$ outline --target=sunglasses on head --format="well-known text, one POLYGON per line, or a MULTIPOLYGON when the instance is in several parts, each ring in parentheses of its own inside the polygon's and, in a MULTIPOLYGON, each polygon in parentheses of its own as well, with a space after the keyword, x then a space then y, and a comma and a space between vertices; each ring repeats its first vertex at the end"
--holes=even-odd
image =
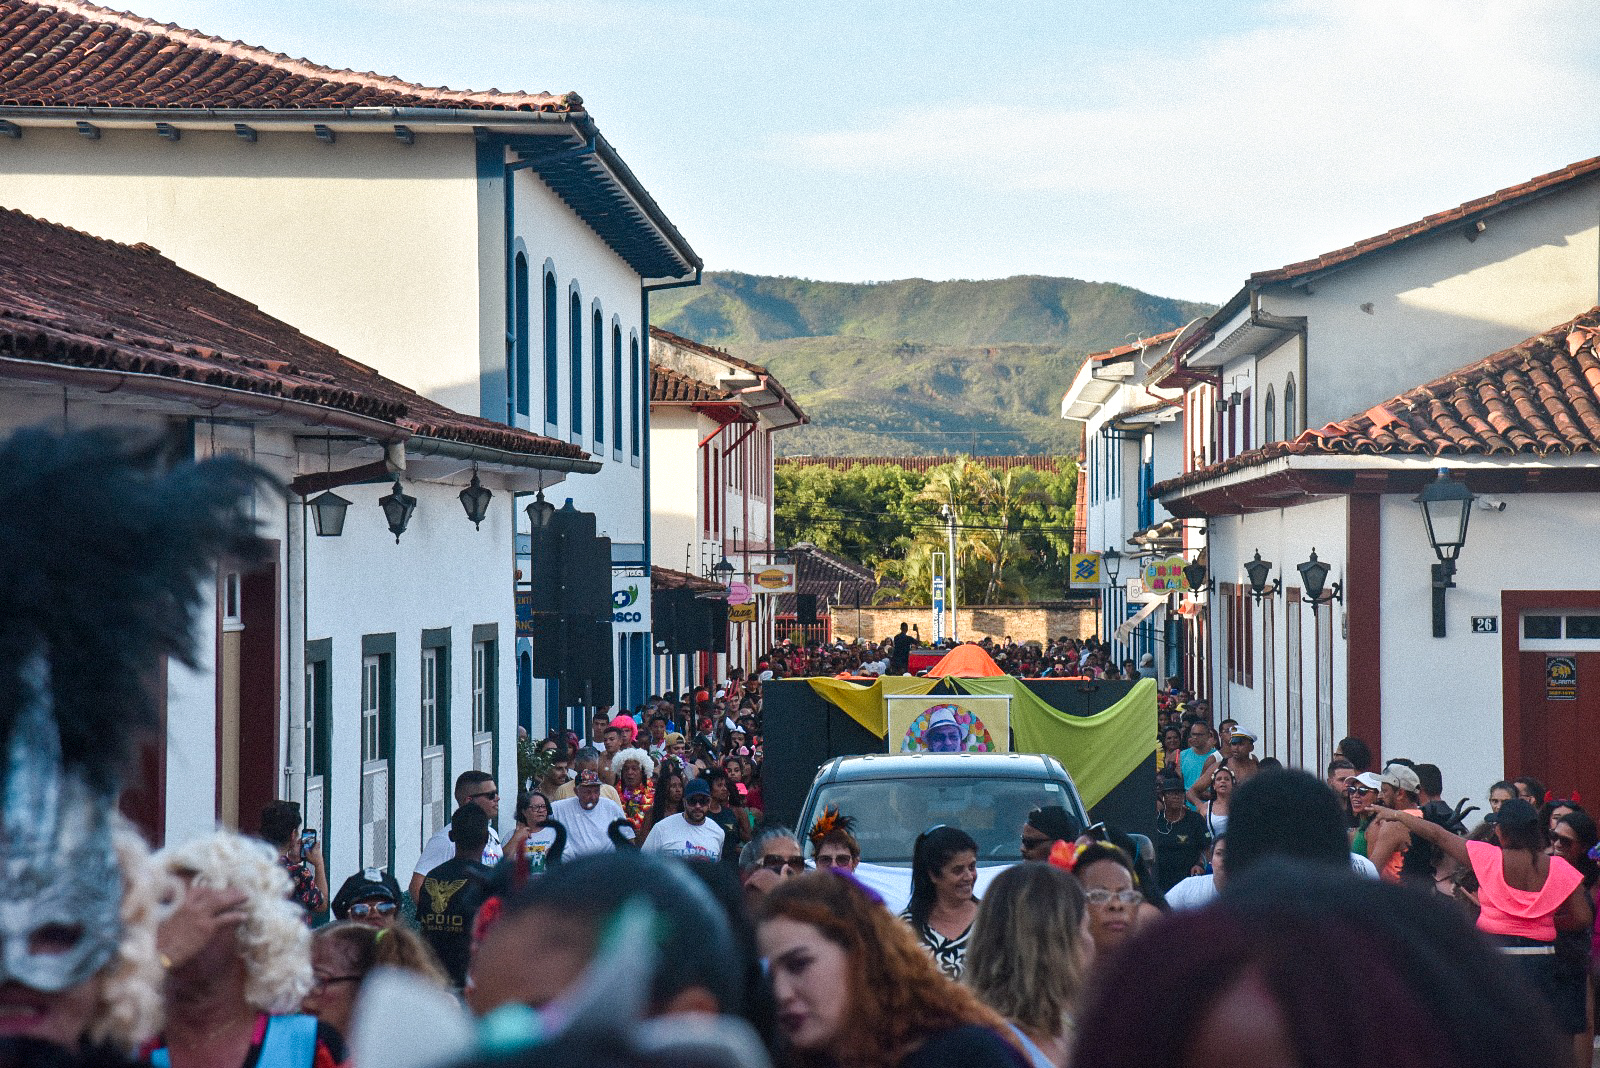
POLYGON ((351 906, 349 912, 351 917, 358 919, 366 918, 371 915, 388 916, 396 911, 397 906, 394 902, 386 901, 371 903, 356 903, 351 906))

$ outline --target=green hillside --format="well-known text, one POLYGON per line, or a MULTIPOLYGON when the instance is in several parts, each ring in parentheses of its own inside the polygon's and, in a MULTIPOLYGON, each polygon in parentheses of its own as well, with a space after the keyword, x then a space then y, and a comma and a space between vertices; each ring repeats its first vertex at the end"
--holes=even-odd
POLYGON ((907 455, 952 452, 995 454, 1073 451, 1076 433, 1058 418, 1057 406, 1085 354, 1179 326, 1209 309, 1203 305, 1152 296, 1124 286, 1034 275, 987 281, 837 283, 712 271, 698 288, 666 291, 653 299, 654 324, 767 365, 812 415, 813 425, 784 432, 777 440, 783 453, 907 455))

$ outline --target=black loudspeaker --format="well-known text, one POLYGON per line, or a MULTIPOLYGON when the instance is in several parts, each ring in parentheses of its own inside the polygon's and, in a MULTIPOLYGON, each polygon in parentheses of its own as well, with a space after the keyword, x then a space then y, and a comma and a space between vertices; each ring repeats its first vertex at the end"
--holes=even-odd
POLYGON ((725 600, 718 599, 708 602, 710 606, 711 645, 710 651, 715 654, 724 654, 728 652, 728 606, 725 600))
POLYGON ((560 611, 561 571, 561 537, 554 527, 535 527, 530 533, 529 591, 532 598, 531 604, 533 613, 555 613, 560 611))
POLYGON ((568 624, 565 657, 558 675, 559 699, 562 706, 614 704, 613 669, 614 653, 611 627, 608 619, 604 624, 597 621, 578 621, 568 624))
POLYGON ((803 626, 815 625, 819 622, 817 614, 817 596, 813 594, 796 594, 796 623, 803 626))

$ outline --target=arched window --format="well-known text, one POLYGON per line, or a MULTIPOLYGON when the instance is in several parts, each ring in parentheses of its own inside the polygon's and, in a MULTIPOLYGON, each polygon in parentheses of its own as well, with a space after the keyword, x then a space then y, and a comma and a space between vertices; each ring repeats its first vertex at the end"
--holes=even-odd
POLYGON ((623 422, 623 372, 622 337, 619 324, 612 324, 612 442, 615 455, 620 459, 622 448, 623 422))
POLYGON ((1290 373, 1287 378, 1283 396, 1283 413, 1284 435, 1285 440, 1293 440, 1299 432, 1299 424, 1297 404, 1297 393, 1294 375, 1290 373))
POLYGON ((593 367, 593 385, 594 405, 593 416, 594 438, 597 444, 605 441, 605 413, 604 368, 605 362, 603 317, 601 309, 597 303, 592 316, 591 358, 593 367))
POLYGON ((630 335, 631 392, 630 397, 631 402, 630 407, 631 432, 630 441, 632 458, 637 459, 641 454, 641 426, 642 390, 643 372, 639 341, 637 335, 630 335))
POLYGON ((525 255, 518 253, 514 262, 514 290, 513 294, 514 338, 512 365, 509 370, 512 381, 515 413, 525 417, 530 414, 530 382, 531 372, 530 349, 530 303, 528 263, 525 255))
POLYGON ((582 358, 583 338, 583 320, 581 296, 575 287, 569 296, 569 363, 571 379, 571 432, 573 436, 581 436, 583 430, 584 412, 584 397, 583 382, 584 370, 582 358))
POLYGON ((1267 393, 1264 399, 1263 410, 1263 417, 1262 444, 1268 444, 1275 440, 1276 421, 1275 416, 1275 396, 1273 387, 1269 385, 1267 393))
POLYGON ((559 413, 559 375, 557 345, 557 286, 554 273, 547 271, 544 276, 544 328, 545 422, 551 425, 557 424, 559 413))

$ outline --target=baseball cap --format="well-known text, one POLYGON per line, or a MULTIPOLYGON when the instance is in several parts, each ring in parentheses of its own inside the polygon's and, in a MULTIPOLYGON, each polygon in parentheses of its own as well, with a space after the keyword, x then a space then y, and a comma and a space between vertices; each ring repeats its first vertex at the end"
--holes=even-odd
POLYGON ((1354 781, 1371 790, 1378 790, 1382 786, 1383 781, 1378 774, 1369 771, 1361 773, 1354 777, 1354 781))
POLYGON ((664 744, 670 745, 685 742, 684 734, 678 732, 668 732, 664 738, 664 744))
POLYGON ((592 786, 597 786, 601 785, 601 779, 597 771, 590 769, 579 771, 575 781, 575 787, 592 786))
POLYGON ((1403 791, 1410 792, 1416 792, 1420 785, 1420 780, 1414 769, 1402 764, 1389 764, 1384 768, 1381 781, 1403 791))
POLYGON ((351 905, 360 901, 380 900, 398 904, 400 897, 399 887, 393 876, 378 868, 370 867, 361 870, 349 877, 339 889, 330 907, 336 919, 347 919, 351 905))
POLYGON ((710 787, 708 782, 703 779, 695 779, 685 783, 684 794, 685 798, 698 795, 709 796, 710 792, 710 787))

